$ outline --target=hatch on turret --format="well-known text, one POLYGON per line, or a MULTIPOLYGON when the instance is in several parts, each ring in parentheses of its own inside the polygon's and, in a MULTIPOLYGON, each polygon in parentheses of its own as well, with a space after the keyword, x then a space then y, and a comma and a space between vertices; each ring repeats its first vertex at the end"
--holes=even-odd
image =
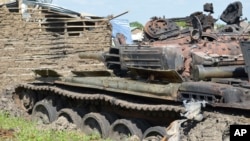
POLYGON ((238 24, 240 23, 240 19, 242 15, 242 3, 238 1, 233 3, 232 3, 228 5, 226 9, 225 9, 220 17, 220 19, 228 24, 238 24))

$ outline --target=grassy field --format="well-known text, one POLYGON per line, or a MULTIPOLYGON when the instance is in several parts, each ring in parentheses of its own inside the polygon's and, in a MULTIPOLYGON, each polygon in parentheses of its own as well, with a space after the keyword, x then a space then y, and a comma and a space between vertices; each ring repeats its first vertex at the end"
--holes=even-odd
POLYGON ((47 130, 37 129, 36 124, 32 122, 24 120, 25 119, 14 117, 12 117, 5 113, 1 112, 0 113, 0 140, 3 141, 101 141, 100 137, 97 135, 86 136, 82 133, 75 131, 59 131, 47 130))

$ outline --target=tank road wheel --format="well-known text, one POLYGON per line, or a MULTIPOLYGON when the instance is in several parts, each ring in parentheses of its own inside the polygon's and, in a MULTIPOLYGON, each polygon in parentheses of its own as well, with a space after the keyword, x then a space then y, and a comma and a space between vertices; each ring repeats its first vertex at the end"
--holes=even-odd
POLYGON ((77 128, 81 128, 82 122, 81 118, 76 111, 72 111, 74 110, 67 108, 63 108, 65 109, 62 109, 59 111, 57 115, 57 119, 58 119, 62 117, 66 118, 68 122, 73 124, 76 125, 77 128))
POLYGON ((111 126, 109 134, 109 138, 113 140, 120 140, 118 141, 128 140, 128 138, 133 137, 139 138, 140 141, 142 137, 142 131, 138 128, 136 124, 129 120, 125 119, 118 119, 120 120, 116 120, 111 126))
POLYGON ((156 127, 151 127, 147 129, 144 133, 143 138, 144 141, 161 141, 164 136, 167 136, 166 129, 166 128, 159 126, 154 126, 156 127))
POLYGON ((21 108, 27 112, 31 111, 34 106, 35 102, 36 102, 36 98, 35 93, 29 90, 24 90, 19 93, 21 94, 15 94, 14 97, 15 103, 21 107, 21 108))
POLYGON ((118 117, 116 114, 104 112, 101 112, 101 115, 104 115, 111 125, 116 119, 117 121, 118 117))
POLYGON ((84 133, 88 135, 91 134, 96 133, 101 134, 99 135, 103 138, 107 138, 108 136, 109 131, 110 127, 110 123, 109 122, 105 117, 105 116, 98 113, 94 113, 92 112, 88 114, 86 114, 83 118, 83 125, 82 129, 84 133))
POLYGON ((37 123, 48 124, 56 120, 57 112, 56 107, 54 107, 50 104, 46 102, 40 101, 41 102, 36 103, 32 111, 32 118, 33 120, 39 122, 37 123))

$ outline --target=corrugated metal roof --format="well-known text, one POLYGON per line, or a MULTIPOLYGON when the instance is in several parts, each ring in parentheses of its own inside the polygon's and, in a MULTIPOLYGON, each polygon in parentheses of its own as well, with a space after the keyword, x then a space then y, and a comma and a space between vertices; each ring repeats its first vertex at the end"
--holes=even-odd
MULTIPOLYGON (((39 0, 24 0, 23 3, 29 6, 33 6, 34 7, 38 5, 39 6, 43 8, 48 9, 51 11, 58 12, 63 14, 67 14, 73 16, 71 17, 79 16, 80 18, 81 14, 81 13, 70 10, 56 5, 50 3, 46 3, 49 1, 44 0, 46 1, 39 2, 39 0)), ((18 6, 18 2, 15 0, 13 1, 12 1, 0 4, 0 6, 6 5, 8 7, 16 7, 18 6)), ((52 0, 48 0, 50 1, 52 0)))
POLYGON ((73 11, 59 6, 49 3, 45 3, 33 1, 29 1, 29 0, 24 3, 30 6, 34 6, 38 5, 39 6, 50 10, 51 11, 59 12, 61 13, 73 15, 80 16, 82 15, 78 12, 73 11))

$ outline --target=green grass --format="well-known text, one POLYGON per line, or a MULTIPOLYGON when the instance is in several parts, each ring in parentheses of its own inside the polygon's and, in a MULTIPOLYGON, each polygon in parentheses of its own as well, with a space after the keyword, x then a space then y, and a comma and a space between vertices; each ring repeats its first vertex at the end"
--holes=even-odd
POLYGON ((12 130, 13 128, 14 132, 14 136, 11 138, 12 137, 5 138, 1 137, 1 132, 0 135, 0 140, 13 141, 99 141, 103 140, 99 137, 101 136, 95 135, 87 136, 82 133, 75 131, 63 131, 45 130, 41 130, 43 129, 38 130, 35 123, 28 121, 25 120, 21 118, 13 117, 10 116, 6 113, 0 112, 0 129, 12 130))

